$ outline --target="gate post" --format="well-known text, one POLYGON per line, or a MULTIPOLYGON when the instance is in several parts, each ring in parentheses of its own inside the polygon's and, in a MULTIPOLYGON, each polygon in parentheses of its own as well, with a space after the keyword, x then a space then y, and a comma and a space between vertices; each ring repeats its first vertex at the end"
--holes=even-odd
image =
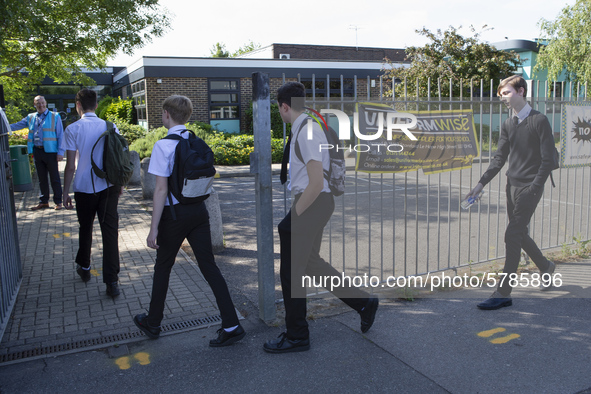
POLYGON ((270 121, 270 91, 268 74, 256 72, 252 74, 253 97, 253 113, 254 151, 250 156, 251 173, 255 174, 255 192, 257 239, 259 317, 264 321, 274 320, 276 316, 275 299, 274 265, 273 230, 272 174, 271 169, 271 144, 270 121))

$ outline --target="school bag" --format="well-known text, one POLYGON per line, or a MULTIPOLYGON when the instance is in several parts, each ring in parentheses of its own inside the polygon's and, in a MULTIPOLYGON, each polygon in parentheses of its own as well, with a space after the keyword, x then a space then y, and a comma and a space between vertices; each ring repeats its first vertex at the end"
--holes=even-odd
MULTIPOLYGON (((336 131, 325 123, 321 123, 321 128, 325 135, 329 145, 332 145, 332 149, 328 149, 329 155, 329 166, 328 170, 324 170, 324 176, 333 195, 338 196, 343 195, 345 190, 346 168, 344 153, 344 149, 337 149, 340 145, 340 141, 336 132, 336 131)), ((295 149, 295 153, 299 160, 303 162, 303 159, 300 148, 298 138, 296 138, 295 149)), ((302 130, 307 124, 309 117, 302 122, 298 131, 298 137, 302 130)))
POLYGON ((189 138, 186 139, 179 135, 175 134, 167 135, 164 139, 176 140, 179 141, 175 149, 173 169, 171 175, 168 179, 169 197, 169 202, 173 219, 176 220, 171 194, 182 204, 194 204, 199 203, 207 199, 212 190, 212 185, 216 171, 214 165, 214 156, 212 150, 202 139, 198 137, 191 131, 185 129, 180 133, 189 132, 189 138))
MULTIPOLYGON (((115 186, 120 187, 126 185, 133 175, 134 167, 131 160, 129 148, 127 140, 121 135, 116 132, 113 123, 107 121, 107 130, 98 138, 93 147, 91 153, 91 160, 92 170, 99 178, 104 179, 115 186), (103 169, 99 168, 93 158, 94 149, 98 143, 104 137, 103 169)), ((93 190, 96 194, 94 187, 94 179, 91 172, 91 177, 93 186, 93 190)))
MULTIPOLYGON (((560 168, 560 155, 556 147, 554 146, 553 158, 552 167, 551 171, 555 170, 559 168, 560 168)), ((527 125, 528 129, 531 133, 535 133, 531 125, 531 123, 528 118, 527 125)), ((550 172, 550 177, 552 186, 556 188, 552 172, 550 172)))

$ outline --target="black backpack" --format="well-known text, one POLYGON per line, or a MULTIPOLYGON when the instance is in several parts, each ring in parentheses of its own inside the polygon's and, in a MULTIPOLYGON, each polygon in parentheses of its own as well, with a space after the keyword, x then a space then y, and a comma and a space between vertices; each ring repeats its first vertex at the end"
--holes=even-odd
MULTIPOLYGON (((129 181, 133 175, 134 167, 131 161, 129 148, 127 140, 121 135, 115 132, 114 124, 107 120, 107 130, 98 138, 93 147, 91 153, 91 160, 92 170, 100 179, 105 179, 110 183, 118 187, 125 186, 129 181), (94 161, 93 154, 95 147, 102 138, 104 138, 103 169, 99 168, 94 161)), ((91 172, 92 183, 94 192, 94 179, 91 172)))
MULTIPOLYGON (((554 148, 552 171, 557 169, 560 168, 560 155, 556 147, 554 145, 554 148)), ((527 124, 527 126, 530 133, 535 133, 535 132, 532 127, 530 122, 528 119, 527 124)), ((555 183, 553 177, 552 172, 550 172, 550 177, 552 186, 555 187, 555 183)))
MULTIPOLYGON (((321 127, 325 134, 328 143, 334 147, 329 150, 329 169, 324 171, 324 177, 327 181, 332 194, 335 196, 343 195, 345 190, 346 166, 344 155, 344 149, 336 149, 341 143, 335 130, 329 126, 327 127, 321 124, 321 127)), ((302 123, 299 129, 295 144, 295 153, 299 160, 303 162, 303 158, 301 152, 298 139, 302 130, 307 124, 309 118, 307 118, 302 123)))
POLYGON ((181 133, 188 131, 190 133, 188 140, 176 134, 167 135, 164 139, 179 140, 175 150, 175 155, 174 164, 171 176, 168 178, 169 198, 169 202, 174 221, 176 218, 172 201, 171 194, 182 204, 195 204, 206 200, 211 192, 214 176, 216 172, 214 165, 214 156, 212 151, 208 145, 191 131, 185 129, 181 133))

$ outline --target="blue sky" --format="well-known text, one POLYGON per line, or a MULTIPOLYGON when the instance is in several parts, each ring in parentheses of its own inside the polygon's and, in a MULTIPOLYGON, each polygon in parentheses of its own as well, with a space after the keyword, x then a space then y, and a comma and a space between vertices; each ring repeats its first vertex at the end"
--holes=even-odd
MULTIPOLYGON (((426 40, 414 32, 423 27, 433 30, 472 25, 479 30, 484 25, 494 28, 482 33, 482 40, 492 43, 508 39, 533 39, 539 36, 538 22, 542 18, 554 20, 564 6, 574 4, 575 0, 542 0, 535 2, 508 0, 406 0, 367 0, 363 2, 331 2, 320 0, 302 0, 298 2, 286 2, 263 0, 248 2, 232 0, 212 1, 160 0, 160 4, 168 9, 173 16, 172 27, 166 35, 139 49, 131 56, 119 55, 109 61, 110 65, 126 66, 141 56, 169 56, 208 57, 215 42, 223 42, 231 52, 251 40, 264 46, 274 43, 287 43, 356 46, 356 31, 351 26, 357 26, 357 42, 358 46, 404 48, 409 46, 426 44, 426 40)), ((468 30, 463 28, 462 33, 467 36, 468 30)))

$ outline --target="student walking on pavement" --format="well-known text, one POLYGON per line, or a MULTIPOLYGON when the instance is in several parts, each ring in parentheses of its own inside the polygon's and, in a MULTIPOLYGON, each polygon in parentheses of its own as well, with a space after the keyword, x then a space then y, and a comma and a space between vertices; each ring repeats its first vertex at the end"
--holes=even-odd
MULTIPOLYGON (((478 183, 466 197, 478 197, 484 186, 494 178, 508 160, 506 195, 507 201, 508 224, 505 234, 506 256, 503 273, 507 275, 502 281, 500 276, 498 288, 491 297, 477 305, 479 309, 492 310, 512 305, 512 282, 509 275, 516 273, 523 249, 537 266, 544 279, 548 279, 554 273, 555 267, 554 263, 546 259, 538 247, 528 234, 528 226, 542 195, 545 183, 553 168, 555 149, 552 129, 546 116, 532 108, 526 101, 527 87, 526 81, 521 76, 513 76, 501 81, 497 91, 500 98, 510 111, 510 117, 502 125, 497 151, 488 168, 478 183)), ((551 285, 551 280, 542 280, 542 290, 549 289, 551 285)))

